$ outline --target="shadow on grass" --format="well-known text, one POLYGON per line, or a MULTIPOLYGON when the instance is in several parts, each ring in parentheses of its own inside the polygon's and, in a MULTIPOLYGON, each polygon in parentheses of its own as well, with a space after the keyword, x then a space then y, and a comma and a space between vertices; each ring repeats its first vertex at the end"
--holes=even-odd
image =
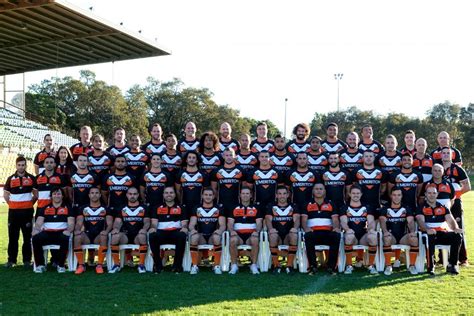
POLYGON ((182 274, 178 275, 167 272, 158 275, 150 274, 139 275, 135 269, 126 268, 117 275, 97 275, 91 270, 80 276, 69 273, 59 275, 51 269, 46 273, 39 275, 19 267, 8 270, 2 267, 0 271, 1 288, 6 290, 0 291, 0 314, 23 313, 34 314, 83 313, 88 314, 131 313, 135 314, 178 310, 183 308, 227 301, 248 300, 262 298, 269 298, 287 295, 307 295, 317 293, 329 293, 334 294, 421 281, 428 277, 426 274, 413 276, 404 270, 394 272, 392 276, 370 275, 364 270, 348 276, 342 274, 331 276, 321 272, 314 276, 302 274, 288 275, 274 275, 267 273, 255 276, 250 274, 248 268, 244 267, 237 275, 214 275, 210 270, 205 268, 197 275, 182 274))

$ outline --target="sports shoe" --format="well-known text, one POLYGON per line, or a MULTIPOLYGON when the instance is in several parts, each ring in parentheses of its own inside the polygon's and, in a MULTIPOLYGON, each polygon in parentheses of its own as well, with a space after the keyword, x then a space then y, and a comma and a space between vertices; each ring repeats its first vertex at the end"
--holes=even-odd
POLYGON ((230 274, 232 275, 237 274, 239 269, 237 264, 232 264, 229 273, 230 274))
POLYGON ((469 265, 469 264, 468 260, 463 260, 465 261, 461 261, 460 264, 461 267, 468 267, 469 265))
POLYGON ((213 268, 214 274, 219 275, 223 274, 222 273, 222 271, 220 265, 215 265, 213 268))
POLYGON ((393 268, 399 268, 401 267, 401 263, 400 260, 396 259, 393 264, 393 268))
POLYGON ((120 271, 120 267, 119 265, 115 265, 107 272, 110 273, 118 273, 120 271))
POLYGON ((315 266, 311 266, 308 271, 308 275, 315 275, 317 272, 317 268, 315 266))
POLYGON ((455 266, 449 266, 446 268, 446 272, 454 275, 458 275, 459 273, 459 266, 457 265, 453 265, 455 266))
POLYGON ((363 266, 363 261, 357 261, 355 265, 356 268, 362 268, 363 266))
POLYGON ((34 270, 35 273, 42 273, 46 272, 46 267, 42 265, 41 266, 37 266, 34 270))
POLYGON ((255 275, 260 274, 260 273, 256 264, 251 264, 250 266, 250 270, 253 275, 255 275))
POLYGON ((429 275, 434 276, 435 276, 435 268, 434 266, 432 267, 428 267, 427 272, 429 275))
POLYGON ((65 273, 66 272, 66 268, 64 267, 62 267, 58 265, 57 268, 57 272, 60 273, 65 273))
POLYGON ((277 267, 276 267, 272 269, 272 274, 276 274, 274 275, 279 274, 280 274, 281 270, 281 268, 277 267))
POLYGON ((415 275, 419 274, 418 273, 418 272, 415 266, 413 265, 412 265, 408 268, 408 272, 409 270, 410 274, 415 275))
POLYGON ((353 270, 354 269, 352 265, 347 265, 345 270, 344 273, 345 274, 352 274, 353 270))
POLYGON ((392 266, 386 266, 384 272, 385 275, 388 276, 392 274, 393 270, 392 266))
POLYGON ((292 275, 296 272, 295 271, 292 267, 287 267, 286 266, 285 271, 288 275, 292 275))
POLYGON ((337 273, 335 269, 331 268, 327 268, 327 270, 328 274, 332 275, 336 275, 337 273))
POLYGON ((5 268, 13 268, 16 264, 12 262, 8 262, 5 264, 5 268))
POLYGON ((376 268, 372 265, 368 267, 368 270, 370 274, 374 274, 374 275, 378 274, 378 272, 376 268))
POLYGON ((138 271, 138 273, 143 274, 141 273, 146 273, 146 270, 144 265, 140 264, 139 264, 137 269, 138 271))
POLYGON ((191 276, 192 275, 198 274, 199 270, 198 266, 196 265, 192 265, 190 272, 191 276))
POLYGON ((86 265, 81 264, 77 266, 75 273, 77 275, 84 273, 86 269, 85 266, 86 265))
POLYGON ((97 264, 95 268, 96 273, 99 274, 103 274, 104 272, 102 264, 97 264))
POLYGON ((179 274, 183 272, 183 268, 181 267, 173 267, 171 271, 172 273, 179 274))

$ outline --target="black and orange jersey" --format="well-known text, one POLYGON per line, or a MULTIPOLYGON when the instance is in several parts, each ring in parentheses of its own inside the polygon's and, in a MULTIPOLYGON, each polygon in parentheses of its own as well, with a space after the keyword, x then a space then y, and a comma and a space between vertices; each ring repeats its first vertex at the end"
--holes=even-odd
POLYGON ((96 175, 91 172, 84 174, 75 173, 71 176, 70 180, 73 191, 73 208, 78 207, 84 205, 89 204, 89 195, 88 197, 89 192, 92 187, 97 187, 100 183, 96 175))
MULTIPOLYGON (((145 206, 140 204, 133 206, 127 203, 117 214, 117 218, 122 218, 122 225, 120 231, 130 235, 137 235, 140 230, 144 227, 145 218, 149 218, 150 216, 145 206)), ((133 240, 129 240, 129 243, 133 243, 133 240)))
POLYGON ((376 154, 378 154, 384 151, 385 149, 383 145, 379 142, 375 140, 373 140, 369 143, 365 143, 361 140, 359 144, 359 149, 364 152, 368 150, 370 150, 374 152, 376 154))
POLYGON ((58 188, 64 188, 70 185, 67 178, 63 175, 58 174, 54 172, 51 176, 47 176, 44 171, 36 177, 36 182, 38 193, 37 208, 38 210, 45 207, 51 203, 51 190, 58 188))
POLYGON ((449 208, 450 208, 451 204, 451 200, 455 198, 455 189, 451 182, 448 180, 444 179, 439 183, 435 183, 432 178, 432 180, 428 181, 429 182, 424 183, 420 193, 420 197, 424 197, 425 195, 426 189, 428 185, 432 185, 431 186, 435 185, 437 189, 438 194, 437 201, 443 205, 449 208))
POLYGON ((392 234, 396 239, 398 243, 402 237, 408 232, 407 217, 414 217, 413 209, 403 206, 397 208, 391 207, 384 207, 379 210, 379 217, 386 217, 386 222, 387 230, 392 233, 392 234))
POLYGON ((138 152, 134 152, 130 151, 124 154, 125 157, 127 162, 127 172, 134 176, 137 180, 138 179, 142 176, 146 169, 149 161, 149 157, 146 153, 142 151, 138 152))
POLYGON ((17 172, 14 174, 8 177, 5 183, 4 191, 10 193, 8 206, 10 211, 26 211, 32 214, 33 208, 33 192, 36 188, 36 178, 32 175, 26 172, 23 176, 19 176, 17 172))
POLYGON ((261 210, 255 205, 251 205, 247 206, 242 205, 238 205, 231 210, 228 217, 234 219, 233 230, 240 234, 249 234, 257 231, 257 219, 263 219, 263 215, 261 210))
POLYGON ((328 164, 327 157, 326 153, 322 152, 318 153, 314 153, 310 151, 309 153, 308 151, 308 165, 309 169, 319 173, 323 173, 327 168, 328 164))
POLYGON ((109 154, 103 151, 103 155, 96 156, 92 153, 91 152, 88 156, 88 168, 89 170, 97 175, 98 179, 102 181, 104 177, 108 175, 113 164, 113 157, 109 154))
POLYGON ((286 184, 290 187, 292 194, 292 201, 299 210, 303 209, 312 199, 312 189, 315 183, 320 182, 319 176, 320 175, 316 172, 309 169, 304 172, 300 172, 296 170, 293 170, 287 173, 285 178, 286 184))
POLYGON ((65 231, 68 227, 68 217, 74 217, 74 214, 70 206, 65 203, 60 206, 56 207, 52 204, 47 204, 44 208, 38 209, 37 214, 38 217, 44 217, 44 222, 42 228, 43 231, 65 231))
POLYGON ((412 163, 413 170, 415 170, 422 174, 423 178, 423 182, 427 182, 431 180, 432 178, 432 168, 434 164, 432 157, 426 154, 425 155, 422 159, 417 158, 415 154, 413 157, 413 165, 412 163))
POLYGON ((80 142, 71 146, 70 149, 69 149, 73 157, 73 161, 77 161, 79 155, 87 155, 92 152, 94 150, 92 145, 90 144, 85 146, 80 142))
POLYGON ((209 176, 208 174, 204 172, 199 170, 194 172, 190 172, 184 169, 179 172, 176 178, 175 182, 181 186, 182 194, 182 203, 184 208, 189 212, 196 207, 201 203, 201 197, 203 188, 210 185, 209 176))
POLYGON ((163 194, 165 187, 173 186, 173 177, 167 172, 161 169, 161 172, 157 173, 149 171, 146 172, 140 177, 139 182, 140 186, 145 188, 145 203, 147 207, 154 208, 163 203, 163 194))
POLYGON ((335 215, 339 215, 333 203, 325 199, 322 204, 318 204, 317 202, 313 201, 309 202, 301 211, 301 215, 307 215, 307 227, 311 228, 314 231, 324 230, 325 231, 332 231, 333 227, 332 216, 335 215))
POLYGON ((389 181, 397 187, 401 188, 403 193, 402 198, 402 204, 407 206, 413 209, 416 209, 418 196, 417 195, 417 189, 418 185, 422 184, 423 180, 422 175, 415 171, 409 172, 411 173, 406 173, 402 171, 391 173, 389 181))
POLYGON ((123 155, 130 151, 130 147, 127 146, 127 145, 119 147, 119 146, 112 145, 106 149, 106 153, 107 152, 113 157, 117 156, 118 155, 123 155))
POLYGON ((199 146, 199 140, 197 139, 191 140, 193 141, 187 141, 183 136, 178 142, 177 146, 177 150, 183 155, 188 151, 197 151, 199 146))
POLYGON ((277 204, 269 204, 266 210, 266 215, 272 217, 272 227, 276 229, 280 235, 285 235, 289 233, 290 229, 294 227, 294 215, 298 215, 298 212, 293 205, 289 204, 284 206, 280 206, 277 204))
MULTIPOLYGON (((98 207, 93 207, 89 205, 85 205, 79 208, 75 218, 83 216, 83 221, 84 231, 88 233, 92 233, 97 234, 106 229, 107 225, 106 221, 106 217, 112 215, 109 211, 105 205, 101 205, 98 207)), ((92 239, 91 242, 95 242, 92 239)))
POLYGON ((449 226, 446 220, 446 215, 451 214, 450 210, 437 201, 435 207, 430 206, 426 202, 417 209, 416 216, 423 215, 424 217, 425 224, 428 229, 433 229, 437 231, 449 231, 449 226))
POLYGON ((332 202, 338 210, 345 202, 345 190, 346 186, 351 185, 351 178, 349 173, 341 169, 338 171, 332 171, 330 168, 323 173, 321 177, 322 181, 325 186, 326 190, 326 198, 332 202))
POLYGON ((362 195, 361 200, 362 204, 368 205, 375 209, 380 208, 380 202, 381 190, 382 184, 386 183, 388 179, 385 172, 379 168, 375 167, 371 169, 367 169, 363 167, 354 170, 351 176, 352 182, 360 185, 362 189, 362 195))
POLYGON ((201 157, 202 161, 199 167, 201 171, 206 172, 204 173, 210 174, 213 170, 218 168, 223 165, 224 162, 222 157, 221 154, 216 152, 210 155, 205 154, 201 154, 201 157))
POLYGON ((287 152, 294 154, 296 154, 300 152, 308 152, 310 149, 310 145, 307 141, 301 142, 303 143, 296 141, 298 140, 291 140, 286 144, 286 148, 287 152))
POLYGON ((279 184, 284 182, 279 172, 274 168, 270 168, 265 170, 260 168, 254 170, 249 172, 248 177, 248 182, 254 184, 255 191, 255 202, 259 204, 262 209, 266 209, 267 205, 275 202, 276 194, 276 189, 279 184))
POLYGON ((136 179, 130 174, 127 173, 123 175, 110 174, 106 177, 104 179, 102 186, 102 191, 108 191, 109 197, 108 205, 111 210, 117 212, 121 210, 127 203, 126 193, 130 187, 137 187, 136 179))
POLYGON ((416 151, 416 148, 415 147, 412 149, 411 150, 406 147, 406 145, 404 146, 400 149, 400 151, 402 154, 409 153, 410 153, 413 157, 416 151))
POLYGON ((247 175, 238 165, 232 168, 228 168, 224 166, 214 170, 212 173, 210 178, 212 182, 217 182, 218 203, 227 206, 236 206, 239 202, 239 193, 242 182, 248 180, 246 179, 247 175))
POLYGON ((269 153, 273 153, 275 150, 275 145, 273 141, 273 140, 268 139, 268 140, 264 142, 260 142, 256 139, 252 141, 250 145, 250 149, 252 153, 257 154, 262 151, 268 151, 269 153))
POLYGON ((161 141, 161 142, 157 144, 153 143, 154 142, 150 140, 150 141, 146 143, 141 146, 141 150, 145 152, 150 158, 152 154, 161 154, 165 152, 166 150, 166 146, 164 141, 161 141))
POLYGON ((275 151, 270 157, 270 161, 273 168, 277 170, 279 173, 283 175, 292 169, 296 164, 295 158, 293 154, 287 152, 282 155, 278 153, 275 151))
POLYGON ((240 145, 238 141, 234 139, 232 139, 229 141, 223 141, 221 138, 220 141, 220 152, 222 152, 226 149, 229 148, 233 149, 236 154, 239 151, 240 147, 240 145))
POLYGON ((166 170, 167 171, 174 177, 181 167, 182 163, 182 159, 181 155, 177 152, 174 154, 170 154, 166 152, 162 154, 162 159, 161 168, 166 170))
POLYGON ((219 217, 224 216, 223 212, 219 208, 218 206, 214 205, 211 208, 202 206, 204 205, 199 205, 192 210, 191 217, 193 216, 197 218, 197 223, 196 228, 197 232, 205 236, 209 236, 213 234, 219 227, 219 217))
POLYGON ((240 166, 245 171, 253 168, 257 165, 258 161, 258 160, 254 153, 244 154, 243 154, 239 151, 237 153, 235 158, 236 164, 240 166))
POLYGON ((340 152, 348 147, 346 143, 338 139, 336 142, 331 142, 326 139, 322 141, 321 142, 321 146, 324 150, 325 152, 330 153, 336 152, 340 152))
MULTIPOLYGON (((456 148, 452 146, 450 146, 451 150, 452 162, 458 164, 462 164, 462 156, 460 151, 456 148)), ((443 164, 442 163, 442 159, 441 154, 442 148, 440 147, 438 147, 430 153, 430 155, 433 159, 435 163, 443 164)))
POLYGON ((165 204, 163 204, 154 209, 151 210, 151 219, 158 219, 157 230, 164 230, 169 231, 180 230, 182 227, 182 221, 188 219, 185 211, 179 204, 175 204, 171 207, 165 204))
POLYGON ((348 150, 344 150, 340 152, 340 164, 341 168, 349 172, 350 173, 354 170, 355 170, 363 166, 363 151, 359 150, 355 152, 349 152, 348 150))
POLYGON ((377 156, 375 161, 375 165, 379 167, 389 175, 400 170, 402 166, 402 153, 398 151, 396 151, 394 155, 390 155, 386 152, 384 151, 377 156))
POLYGON ((44 167, 43 167, 45 159, 50 156, 54 158, 56 156, 56 152, 52 151, 50 152, 46 152, 44 148, 43 150, 42 150, 36 154, 33 160, 33 163, 39 167, 39 173, 41 173, 44 171, 44 167))
POLYGON ((452 184, 455 190, 455 197, 456 199, 460 199, 462 194, 461 193, 461 187, 460 182, 467 179, 467 174, 465 170, 461 167, 458 165, 454 163, 452 163, 450 167, 446 169, 445 170, 444 175, 452 184))
POLYGON ((341 209, 339 215, 341 216, 339 217, 346 216, 347 218, 348 227, 354 231, 357 239, 360 239, 367 231, 367 226, 368 222, 367 219, 368 215, 375 215, 375 209, 367 205, 361 205, 360 207, 356 207, 349 205, 344 205, 341 209))

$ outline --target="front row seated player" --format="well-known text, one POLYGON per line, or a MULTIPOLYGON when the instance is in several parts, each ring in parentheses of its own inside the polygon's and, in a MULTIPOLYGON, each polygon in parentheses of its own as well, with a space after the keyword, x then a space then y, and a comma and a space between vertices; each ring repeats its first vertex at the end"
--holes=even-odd
MULTIPOLYGON (((385 259, 385 275, 392 275, 392 270, 391 259, 394 254, 392 251, 391 246, 396 244, 409 245, 410 247, 410 265, 408 269, 410 273, 414 275, 418 274, 415 265, 419 249, 418 246, 418 240, 415 228, 415 224, 413 210, 402 204, 402 188, 396 186, 391 188, 390 197, 390 204, 380 210, 379 219, 381 229, 383 233, 383 248, 385 259)), ((395 262, 393 267, 400 267, 399 252, 395 251, 395 262)))
POLYGON ((309 274, 314 275, 317 271, 317 267, 315 245, 325 245, 329 246, 329 252, 327 266, 328 273, 335 274, 340 242, 340 232, 339 217, 333 204, 326 199, 326 191, 323 183, 318 183, 314 185, 312 192, 313 200, 301 211, 301 222, 304 233, 306 251, 309 264, 309 274))
POLYGON ((202 203, 192 211, 189 224, 190 236, 190 248, 192 263, 190 274, 197 274, 199 270, 198 265, 200 261, 200 253, 198 250, 198 245, 210 244, 214 246, 211 252, 210 252, 214 258, 214 263, 213 270, 215 274, 222 274, 220 264, 222 248, 221 244, 222 234, 226 227, 226 220, 222 211, 214 202, 214 190, 210 187, 205 187, 202 192, 202 203))
POLYGON ((139 195, 138 189, 134 187, 130 187, 126 192, 127 204, 115 214, 115 219, 113 224, 113 228, 111 232, 111 246, 112 256, 114 264, 109 273, 116 273, 120 271, 119 246, 132 243, 139 245, 139 258, 138 273, 146 273, 145 264, 145 259, 147 251, 147 238, 146 234, 150 225, 150 220, 149 215, 145 207, 138 201, 139 195))
POLYGON ((276 192, 276 203, 270 204, 267 210, 265 218, 266 225, 269 233, 269 239, 271 255, 272 257, 273 273, 277 274, 281 272, 281 266, 278 259, 279 255, 288 255, 287 264, 285 271, 288 274, 293 273, 293 264, 297 249, 297 234, 300 224, 300 217, 293 205, 289 203, 289 189, 285 186, 278 186, 276 192), (288 245, 289 247, 288 251, 278 251, 278 245, 288 245))
POLYGON ((251 261, 250 270, 252 274, 259 274, 257 263, 259 248, 259 234, 262 229, 263 219, 261 212, 252 202, 252 191, 249 187, 243 186, 240 190, 240 204, 233 208, 229 214, 227 221, 227 227, 230 233, 230 246, 231 266, 229 274, 236 274, 239 270, 237 262, 238 262, 238 245, 251 245, 250 258, 251 261))
MULTIPOLYGON (((341 208, 340 215, 341 226, 344 231, 344 236, 346 263, 345 274, 351 274, 353 270, 352 262, 353 256, 353 245, 361 245, 368 246, 369 256, 368 269, 371 274, 378 274, 377 270, 374 265, 377 248, 377 234, 375 230, 376 227, 374 215, 374 210, 367 205, 362 204, 361 200, 362 194, 361 186, 355 184, 350 187, 349 195, 350 199, 349 203, 341 208)), ((357 259, 356 267, 362 267, 363 263, 362 257, 363 253, 359 253, 357 259)))
POLYGON ((42 273, 46 271, 44 254, 42 246, 55 244, 60 246, 57 256, 57 272, 62 273, 66 272, 65 265, 65 261, 68 251, 69 243, 69 239, 74 229, 74 215, 70 206, 63 201, 66 198, 64 190, 60 188, 54 188, 51 192, 51 203, 45 207, 38 210, 37 217, 32 233, 32 241, 34 257, 36 266, 34 272, 37 273, 42 273))
POLYGON ((188 231, 188 223, 187 216, 183 208, 177 203, 175 187, 166 187, 163 192, 164 203, 158 207, 150 211, 151 215, 151 227, 149 231, 149 242, 153 256, 155 273, 161 273, 163 269, 162 260, 160 253, 160 245, 169 244, 175 245, 175 254, 172 272, 179 273, 183 271, 182 266, 188 231))
POLYGON ((446 272, 456 275, 460 273, 458 263, 463 231, 458 225, 451 213, 449 209, 437 201, 438 194, 436 185, 427 185, 425 193, 425 202, 418 210, 416 214, 416 218, 421 231, 427 234, 428 240, 427 268, 430 275, 435 275, 434 259, 435 245, 439 244, 450 246, 449 264, 446 269, 446 272))
POLYGON ((89 192, 88 196, 90 200, 89 204, 79 207, 79 211, 76 214, 76 220, 74 236, 74 250, 78 263, 75 274, 82 274, 85 270, 84 257, 84 253, 82 249, 82 245, 99 244, 98 255, 98 262, 95 269, 97 274, 104 274, 103 265, 107 249, 108 234, 112 230, 113 222, 113 217, 109 212, 106 206, 101 203, 101 193, 99 187, 92 187, 89 192))

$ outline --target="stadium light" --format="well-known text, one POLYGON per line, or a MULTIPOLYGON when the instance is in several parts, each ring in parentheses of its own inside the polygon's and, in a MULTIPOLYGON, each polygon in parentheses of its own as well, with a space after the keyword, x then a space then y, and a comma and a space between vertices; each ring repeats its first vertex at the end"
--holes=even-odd
POLYGON ((336 79, 337 81, 337 112, 339 112, 339 108, 340 92, 339 86, 340 84, 340 80, 342 79, 343 75, 343 73, 336 73, 338 74, 334 74, 335 81, 336 79))

